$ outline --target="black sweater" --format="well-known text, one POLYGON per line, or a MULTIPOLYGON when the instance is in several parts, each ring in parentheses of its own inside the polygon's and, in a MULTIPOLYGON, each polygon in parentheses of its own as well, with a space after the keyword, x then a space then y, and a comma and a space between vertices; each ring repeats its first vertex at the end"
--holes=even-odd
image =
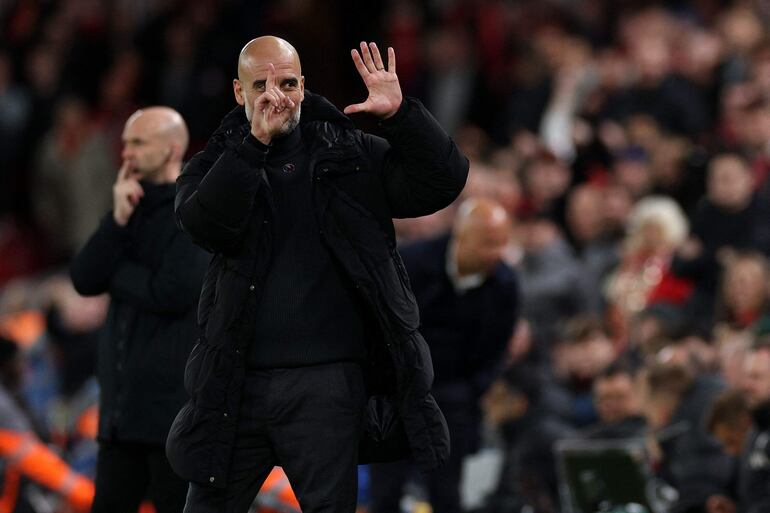
POLYGON ((267 152, 265 170, 270 184, 275 212, 275 234, 272 261, 264 286, 260 307, 257 311, 255 337, 249 348, 247 364, 250 368, 280 368, 313 365, 341 361, 363 361, 366 355, 364 342, 362 313, 356 303, 353 289, 322 242, 319 227, 313 211, 308 205, 312 205, 312 187, 307 150, 302 141, 301 129, 297 128, 289 135, 274 141, 269 150, 252 137, 248 140, 267 152))

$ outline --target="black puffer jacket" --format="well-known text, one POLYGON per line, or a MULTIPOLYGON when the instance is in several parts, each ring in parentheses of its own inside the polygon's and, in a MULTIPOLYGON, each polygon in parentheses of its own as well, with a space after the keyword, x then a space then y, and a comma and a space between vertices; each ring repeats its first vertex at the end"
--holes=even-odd
MULTIPOLYGON (((397 253, 392 218, 422 216, 449 205, 461 191, 467 178, 468 161, 420 103, 406 98, 395 116, 382 122, 388 141, 356 131, 351 122, 325 99, 306 91, 302 109, 302 133, 311 156, 310 167, 313 183, 313 205, 323 241, 357 289, 370 317, 367 323, 368 363, 364 370, 369 397, 361 455, 362 462, 396 459, 410 451, 423 468, 439 467, 448 457, 449 445, 447 425, 430 392, 433 373, 429 349, 418 331, 419 315, 401 258, 397 253)), ((205 149, 190 160, 177 183, 176 213, 181 227, 199 244, 215 253, 202 290, 199 311, 201 336, 188 361, 185 383, 192 398, 175 419, 166 449, 176 473, 190 481, 222 488, 226 483, 243 381, 245 348, 254 335, 254 316, 271 257, 273 234, 273 213, 271 193, 264 169, 266 154, 244 140, 250 129, 242 108, 236 108, 223 121, 205 149)))

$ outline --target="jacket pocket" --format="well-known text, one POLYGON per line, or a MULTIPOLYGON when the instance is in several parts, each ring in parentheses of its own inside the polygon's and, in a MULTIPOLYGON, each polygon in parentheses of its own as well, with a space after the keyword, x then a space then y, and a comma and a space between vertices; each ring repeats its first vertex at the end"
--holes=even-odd
POLYGON ((166 455, 173 470, 184 480, 197 483, 202 485, 220 488, 226 486, 226 460, 217 439, 217 434, 223 430, 221 414, 217 411, 198 408, 191 401, 186 403, 177 415, 171 427, 166 443, 166 455))
POLYGON ((388 395, 375 395, 368 398, 363 425, 363 434, 359 447, 359 464, 395 461, 408 457, 411 453, 408 439, 396 405, 396 397, 388 395))

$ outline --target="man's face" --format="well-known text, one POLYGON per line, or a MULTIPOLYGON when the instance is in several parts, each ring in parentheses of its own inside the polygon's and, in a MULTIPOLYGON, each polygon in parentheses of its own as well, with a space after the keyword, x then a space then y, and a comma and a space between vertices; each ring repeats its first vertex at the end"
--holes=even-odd
POLYGON ((751 427, 751 420, 747 417, 738 421, 736 426, 731 426, 725 423, 721 423, 714 426, 713 434, 722 444, 726 453, 732 456, 740 456, 743 451, 745 441, 751 427))
POLYGON ((731 210, 742 208, 750 199, 752 192, 752 186, 751 175, 745 164, 735 156, 724 156, 716 159, 711 165, 708 176, 708 196, 712 202, 723 208, 731 210))
POLYGON ((594 386, 594 399, 598 416, 603 423, 613 423, 618 422, 630 416, 640 414, 640 406, 637 392, 632 379, 630 375, 622 373, 601 378, 597 380, 594 386))
POLYGON ((735 313, 741 313, 761 310, 767 294, 767 277, 762 262, 752 258, 740 258, 728 266, 724 279, 724 299, 726 306, 735 313))
POLYGON ((122 135, 123 146, 122 155, 123 160, 128 162, 134 174, 141 178, 151 179, 163 170, 164 166, 172 158, 173 148, 167 138, 160 135, 157 127, 149 120, 147 115, 140 114, 132 117, 127 122, 122 135))
POLYGON ((612 341, 608 337, 602 333, 595 333, 584 340, 572 345, 571 349, 573 353, 573 367, 572 372, 575 377, 584 380, 592 380, 612 363, 615 358, 615 352, 612 341))
POLYGON ((480 224, 472 228, 467 229, 462 235, 457 238, 457 259, 463 263, 462 267, 471 272, 489 273, 502 259, 510 239, 510 231, 508 222, 491 225, 484 225, 480 224))
POLYGON ((234 91, 237 102, 245 107, 246 116, 248 120, 252 120, 255 99, 265 92, 268 68, 268 64, 272 63, 275 69, 275 82, 282 92, 293 101, 295 106, 287 108, 282 113, 285 120, 279 133, 284 135, 289 133, 299 124, 301 104, 304 98, 304 78, 301 74, 301 70, 299 61, 294 54, 283 49, 265 49, 244 59, 243 64, 239 68, 239 78, 234 81, 234 91))
POLYGON ((742 383, 742 389, 750 408, 754 409, 766 402, 770 401, 770 350, 766 349, 756 351, 752 351, 746 359, 744 377, 742 383))

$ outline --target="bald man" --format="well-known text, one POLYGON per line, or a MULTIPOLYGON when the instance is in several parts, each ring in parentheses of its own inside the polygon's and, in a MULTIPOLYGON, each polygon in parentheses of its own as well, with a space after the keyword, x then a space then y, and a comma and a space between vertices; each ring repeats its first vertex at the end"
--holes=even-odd
POLYGON ((93 513, 136 512, 141 501, 149 495, 159 513, 182 511, 188 484, 173 473, 164 453, 164 444, 174 416, 188 398, 183 386, 184 366, 196 335, 195 307, 208 260, 206 253, 189 241, 174 223, 173 206, 176 179, 180 173, 188 142, 188 133, 184 120, 176 111, 165 107, 150 107, 136 112, 127 120, 123 133, 122 163, 113 188, 113 207, 73 261, 71 272, 73 283, 80 294, 88 296, 108 293, 111 299, 108 317, 100 344, 97 370, 100 387, 99 449, 93 513))
MULTIPOLYGON (((426 475, 430 503, 435 513, 456 513, 462 510, 459 490, 463 459, 478 449, 481 420, 479 399, 501 371, 505 362, 505 351, 514 329, 518 314, 518 291, 516 273, 502 259, 509 242, 512 228, 510 219, 503 207, 491 199, 471 198, 461 204, 451 233, 405 247, 401 251, 421 313, 421 330, 430 347, 435 371, 434 395, 448 422, 451 442, 450 458, 447 465, 426 475)), ((403 488, 411 466, 407 463, 390 463, 371 466, 372 513, 390 513, 398 510, 403 488)))
POLYGON ((185 512, 246 512, 273 465, 283 466, 304 512, 354 512, 356 505, 357 462, 413 457, 425 470, 442 465, 449 455, 446 423, 430 392, 433 375, 428 347, 419 332, 417 307, 395 241, 392 218, 426 215, 449 205, 461 191, 467 177, 468 161, 419 101, 401 97, 394 50, 387 49, 387 67, 376 44, 363 42, 350 55, 369 93, 365 101, 344 108, 346 114, 365 113, 379 118, 385 137, 375 137, 357 130, 350 119, 325 99, 306 90, 299 55, 289 42, 268 35, 251 41, 242 49, 233 86, 237 108, 227 115, 205 149, 189 161, 178 181, 176 219, 195 242, 215 253, 200 301, 199 314, 202 336, 191 355, 185 375, 192 399, 180 412, 169 435, 167 453, 175 471, 192 482, 185 512))

